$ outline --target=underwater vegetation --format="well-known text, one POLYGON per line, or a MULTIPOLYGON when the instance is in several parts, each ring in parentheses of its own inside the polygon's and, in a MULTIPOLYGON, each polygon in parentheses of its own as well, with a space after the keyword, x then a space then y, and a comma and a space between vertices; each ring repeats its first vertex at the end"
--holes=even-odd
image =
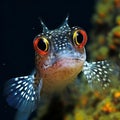
POLYGON ((120 26, 120 0, 101 0, 97 2, 95 9, 96 10, 92 18, 93 29, 91 31, 90 36, 91 44, 89 46, 89 51, 92 51, 91 58, 89 59, 98 60, 103 60, 109 58, 113 58, 118 65, 120 66, 119 60, 120 60, 120 26))
MULTIPOLYGON (((103 91, 98 88, 97 90, 91 89, 84 78, 82 78, 80 86, 72 87, 72 89, 68 95, 67 94, 68 99, 67 100, 66 95, 60 96, 56 96, 47 104, 39 108, 37 112, 36 117, 33 118, 33 120, 46 120, 50 119, 55 120, 120 120, 120 87, 118 86, 120 83, 119 78, 120 80, 120 72, 118 72, 118 78, 114 77, 114 74, 113 77, 113 83, 110 87, 103 91)), ((90 54, 90 60, 100 60, 109 59, 109 58, 116 63, 119 68, 120 66, 120 0, 98 0, 95 7, 95 12, 92 17, 92 21, 93 27, 90 33, 89 34, 90 38, 90 42, 88 46, 88 51, 90 54)))

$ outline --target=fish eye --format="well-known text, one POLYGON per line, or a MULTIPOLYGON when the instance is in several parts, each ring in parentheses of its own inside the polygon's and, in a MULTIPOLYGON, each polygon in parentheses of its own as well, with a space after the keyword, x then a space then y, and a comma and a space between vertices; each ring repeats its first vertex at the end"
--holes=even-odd
POLYGON ((77 29, 79 30, 74 31, 73 36, 73 42, 77 47, 81 49, 82 48, 84 47, 87 41, 87 35, 85 31, 81 29, 77 29))
POLYGON ((35 38, 33 42, 34 48, 38 54, 43 55, 47 54, 47 53, 49 49, 49 42, 46 38, 42 36, 43 37, 39 37, 35 38))

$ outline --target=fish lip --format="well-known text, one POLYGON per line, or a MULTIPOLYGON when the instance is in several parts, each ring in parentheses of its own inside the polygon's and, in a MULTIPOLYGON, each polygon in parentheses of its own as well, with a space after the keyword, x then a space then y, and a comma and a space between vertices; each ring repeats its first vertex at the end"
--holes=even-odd
POLYGON ((81 61, 81 58, 73 57, 60 57, 56 59, 53 64, 57 63, 57 62, 66 60, 70 60, 77 61, 75 60, 80 61, 81 61))
POLYGON ((81 56, 83 55, 79 56, 71 56, 65 57, 63 56, 58 58, 56 61, 59 60, 65 59, 74 60, 78 60, 82 61, 80 60, 85 61, 86 60, 86 56, 81 56))
POLYGON ((72 61, 74 61, 75 64, 75 60, 77 62, 81 61, 79 62, 87 60, 86 59, 86 52, 85 52, 82 54, 78 52, 73 51, 75 52, 70 52, 68 51, 67 53, 53 54, 50 55, 50 56, 44 63, 45 68, 50 67, 56 64, 61 61, 61 62, 66 60, 66 62, 69 62, 69 60, 72 61))
POLYGON ((65 57, 59 57, 61 58, 57 58, 54 62, 48 64, 44 63, 44 68, 46 68, 51 67, 63 62, 64 61, 69 61, 67 62, 72 61, 74 62, 69 62, 75 64, 75 61, 78 62, 84 61, 79 58, 65 57))

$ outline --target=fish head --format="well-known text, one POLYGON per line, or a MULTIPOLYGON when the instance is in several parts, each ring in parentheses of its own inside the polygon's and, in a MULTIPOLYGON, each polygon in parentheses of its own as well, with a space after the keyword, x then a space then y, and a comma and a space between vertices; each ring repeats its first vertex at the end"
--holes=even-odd
POLYGON ((36 66, 37 70, 40 74, 40 76, 44 77, 48 77, 45 79, 54 79, 58 80, 58 81, 62 79, 63 81, 66 80, 76 77, 81 71, 84 63, 86 59, 86 52, 84 46, 86 45, 87 41, 87 35, 85 31, 81 28, 76 26, 74 27, 70 27, 68 24, 68 18, 66 18, 66 19, 62 25, 58 28, 54 30, 48 30, 48 29, 44 24, 42 21, 43 29, 43 33, 40 34, 36 36, 33 42, 34 47, 36 55, 36 66))

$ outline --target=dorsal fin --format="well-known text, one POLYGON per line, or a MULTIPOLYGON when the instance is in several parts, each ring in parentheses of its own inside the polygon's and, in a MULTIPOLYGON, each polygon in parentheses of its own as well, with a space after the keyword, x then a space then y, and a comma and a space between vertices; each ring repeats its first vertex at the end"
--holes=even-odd
POLYGON ((68 22, 69 16, 67 16, 65 20, 61 26, 60 25, 60 29, 64 27, 67 28, 69 28, 68 22))
POLYGON ((48 29, 45 24, 44 24, 42 20, 40 20, 41 24, 43 28, 43 33, 48 31, 48 29))

